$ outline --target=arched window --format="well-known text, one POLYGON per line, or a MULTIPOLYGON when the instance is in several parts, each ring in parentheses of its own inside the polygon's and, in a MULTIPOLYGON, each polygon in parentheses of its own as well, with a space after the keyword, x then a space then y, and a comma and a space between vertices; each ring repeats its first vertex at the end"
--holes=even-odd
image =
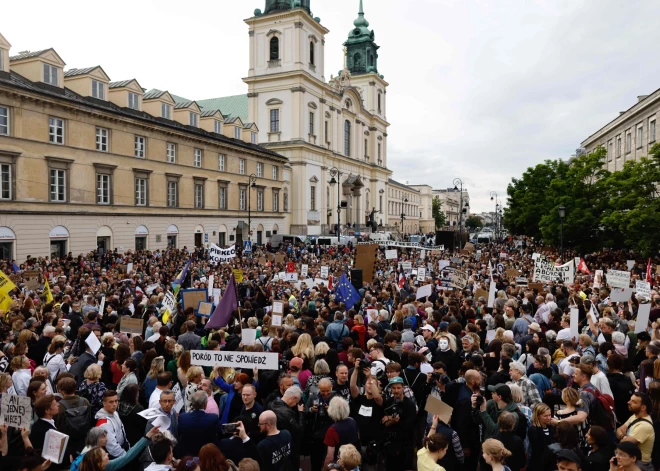
POLYGON ((373 66, 373 54, 370 53, 369 56, 369 66, 373 66))
POLYGON ((283 212, 287 212, 289 211, 288 204, 288 190, 286 189, 284 189, 283 196, 283 212))
POLYGON ((315 51, 314 42, 312 41, 310 41, 310 64, 315 65, 315 51))
POLYGON ((354 69, 355 71, 359 71, 363 68, 363 64, 361 62, 361 54, 357 52, 356 52, 353 57, 353 61, 354 69))
POLYGON ((346 156, 350 156, 351 141, 351 124, 347 119, 345 122, 345 154, 346 156))
POLYGON ((270 61, 279 60, 279 38, 275 36, 275 37, 271 38, 270 43, 270 61))
POLYGON ((378 103, 378 111, 382 110, 381 109, 381 95, 382 95, 379 91, 377 99, 378 103))

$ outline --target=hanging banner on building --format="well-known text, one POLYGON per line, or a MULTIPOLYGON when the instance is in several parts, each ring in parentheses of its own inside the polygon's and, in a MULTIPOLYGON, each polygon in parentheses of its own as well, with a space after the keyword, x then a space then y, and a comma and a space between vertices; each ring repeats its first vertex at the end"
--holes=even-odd
POLYGON ((208 250, 208 254, 209 260, 215 263, 220 263, 235 258, 236 254, 235 245, 233 245, 225 249, 221 248, 213 243, 211 243, 208 250))
POLYGON ((631 274, 629 271, 607 270, 606 277, 607 283, 610 287, 615 288, 630 288, 630 282, 631 274))
POLYGON ((566 284, 573 284, 575 267, 572 260, 566 264, 557 266, 554 263, 537 260, 535 264, 533 276, 533 281, 540 282, 556 282, 560 281, 566 284))
POLYGON ((193 365, 213 367, 219 366, 226 367, 231 367, 237 369, 251 369, 255 368, 263 370, 278 370, 278 353, 254 352, 243 352, 191 350, 191 362, 193 365))

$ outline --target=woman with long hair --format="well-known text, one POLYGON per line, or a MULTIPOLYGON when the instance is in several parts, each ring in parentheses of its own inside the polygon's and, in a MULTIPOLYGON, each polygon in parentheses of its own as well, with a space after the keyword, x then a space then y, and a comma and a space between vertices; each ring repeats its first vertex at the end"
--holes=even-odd
POLYGON ((34 404, 38 399, 47 395, 47 387, 45 382, 40 380, 32 380, 29 385, 27 391, 26 396, 30 398, 32 405, 32 425, 39 419, 35 411, 34 404))
POLYGON ((131 352, 131 356, 139 365, 144 357, 144 352, 142 351, 143 341, 142 337, 138 335, 139 336, 132 336, 129 340, 129 347, 131 352))
MULTIPOLYGON (((164 357, 160 356, 154 358, 144 380, 144 389, 146 398, 150 398, 157 385, 157 377, 159 374, 164 372, 165 364, 164 357)), ((145 355, 145 359, 147 358, 145 355)))
POLYGON ((172 348, 172 360, 168 361, 166 367, 166 371, 169 371, 172 375, 173 386, 180 383, 177 372, 178 365, 178 361, 184 351, 183 346, 175 342, 172 348))
POLYGON ((364 324, 364 320, 362 316, 358 314, 356 314, 353 319, 354 323, 353 327, 351 329, 350 335, 358 345, 358 346, 364 350, 366 350, 366 342, 365 342, 367 330, 364 324))
POLYGON ((486 373, 489 377, 495 373, 499 369, 500 363, 500 358, 502 347, 502 341, 497 339, 493 339, 488 345, 488 352, 484 354, 484 366, 486 373))
POLYGON ((511 452, 505 448, 503 444, 499 440, 493 439, 488 439, 482 443, 482 456, 486 464, 490 465, 493 471, 512 471, 504 463, 509 456, 511 456, 511 452))
POLYGON ((182 390, 186 388, 188 380, 187 379, 187 373, 191 365, 191 356, 190 351, 183 351, 179 357, 177 363, 176 373, 176 377, 181 385, 182 390))
MULTIPOLYGON (((119 402, 117 410, 121 420, 124 425, 129 443, 136 443, 142 436, 147 422, 146 419, 139 415, 145 408, 138 402, 139 396, 139 387, 136 382, 135 384, 130 384, 123 388, 122 392, 119 396, 119 402)), ((127 362, 134 362, 130 358, 127 362)))
MULTIPOLYGON (((565 406, 562 410, 557 411, 556 416, 559 420, 577 415, 577 411, 578 407, 581 403, 581 397, 579 392, 575 389, 570 387, 564 389, 561 396, 565 406)), ((586 432, 589 427, 588 419, 581 423, 574 425, 578 438, 578 448, 585 449, 587 445, 586 438, 586 432)))
POLYGON ((43 359, 43 364, 48 370, 51 381, 56 381, 57 376, 60 372, 64 373, 68 371, 69 367, 66 363, 63 357, 63 353, 65 345, 65 341, 53 339, 48 348, 48 350, 43 359))
POLYGON ((110 367, 111 377, 112 384, 111 389, 116 389, 121 380, 125 373, 122 370, 122 366, 126 360, 130 358, 130 347, 127 345, 119 343, 117 346, 114 359, 111 363, 110 367))
POLYGON ((226 459, 222 452, 218 448, 215 444, 206 444, 200 449, 199 456, 199 465, 200 471, 238 471, 238 467, 230 460, 226 459))
POLYGON ((552 453, 548 447, 555 441, 555 427, 551 424, 552 418, 552 411, 548 405, 541 403, 534 408, 532 416, 532 424, 528 430, 528 436, 530 447, 529 469, 542 471, 552 469, 552 453))
POLYGON ((561 450, 570 450, 576 453, 580 458, 582 463, 584 460, 584 455, 581 450, 580 439, 577 428, 571 424, 566 422, 561 422, 557 425, 556 432, 556 442, 552 444, 549 448, 555 455, 554 464, 556 464, 556 454, 561 450))
POLYGON ((303 334, 298 337, 298 339, 296 343, 291 349, 293 356, 299 357, 308 360, 311 366, 313 363, 315 358, 314 347, 311 336, 308 334, 303 334))

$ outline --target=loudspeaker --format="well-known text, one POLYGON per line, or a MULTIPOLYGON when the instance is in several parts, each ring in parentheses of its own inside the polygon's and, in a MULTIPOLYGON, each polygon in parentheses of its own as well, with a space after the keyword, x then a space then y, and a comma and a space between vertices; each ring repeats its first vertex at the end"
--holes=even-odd
POLYGON ((351 269, 351 283, 356 290, 358 290, 362 288, 363 280, 363 270, 361 269, 351 269))

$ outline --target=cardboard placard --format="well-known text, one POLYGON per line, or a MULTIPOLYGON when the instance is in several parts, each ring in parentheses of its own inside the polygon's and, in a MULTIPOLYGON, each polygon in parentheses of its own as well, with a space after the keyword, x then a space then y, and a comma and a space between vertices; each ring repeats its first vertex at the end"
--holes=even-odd
POLYGON ((278 370, 278 353, 254 352, 242 352, 191 350, 191 363, 194 365, 215 367, 217 366, 230 367, 237 369, 252 369, 254 368, 266 370, 278 370))
POLYGON ((474 294, 475 299, 477 299, 477 300, 482 297, 486 300, 488 300, 489 294, 489 292, 483 289, 479 288, 474 294))
POLYGON ((31 429, 32 409, 30 397, 15 395, 4 393, 0 401, 0 424, 2 424, 19 429, 25 427, 23 428, 31 429))
POLYGON ((243 271, 240 269, 235 269, 231 271, 233 271, 234 277, 236 283, 242 283, 243 279, 243 271))
POLYGON ((631 273, 629 271, 611 270, 607 270, 606 277, 607 283, 610 287, 615 288, 629 288, 630 284, 631 273))
POLYGON ((301 272, 300 274, 301 278, 307 278, 308 274, 308 266, 307 264, 303 264, 301 267, 301 272))
POLYGON ((528 283, 528 286, 530 290, 535 290, 539 293, 542 293, 544 290, 544 283, 528 283))
POLYGON ((280 314, 273 314, 271 320, 271 326, 281 326, 282 324, 282 315, 280 314))
POLYGON ((437 415, 443 423, 448 424, 450 423, 453 410, 453 408, 448 405, 441 400, 433 396, 428 396, 426 404, 425 409, 429 414, 433 415, 437 415))
POLYGON ((266 257, 263 256, 258 259, 258 262, 260 266, 265 266, 268 262, 266 257))
POLYGON ((520 273, 519 270, 515 269, 506 269, 505 272, 506 276, 509 281, 513 281, 514 280, 518 277, 520 273))
POLYGON ((272 310, 273 314, 283 314, 283 302, 279 301, 274 301, 273 304, 273 308, 272 310))
POLYGON ((207 289, 191 289, 187 290, 181 290, 182 298, 182 309, 184 310, 188 307, 192 307, 196 311, 198 307, 200 302, 207 302, 207 289))
POLYGON ((144 319, 135 319, 128 317, 124 317, 120 319, 120 332, 124 333, 128 333, 136 335, 142 335, 143 329, 144 319))
POLYGON ((40 273, 38 270, 26 270, 22 272, 22 275, 24 279, 38 278, 38 277, 40 273))
POLYGON ((636 280, 636 295, 637 299, 644 299, 651 300, 651 286, 649 282, 640 280, 636 280))
POLYGON ((460 254, 463 256, 469 256, 471 252, 467 250, 460 250, 460 254))
POLYGON ((41 456, 46 459, 54 463, 61 464, 65 456, 66 448, 69 440, 69 436, 59 432, 55 429, 51 429, 46 432, 41 456))
POLYGON ((209 317, 212 315, 213 311, 213 303, 207 302, 200 302, 197 309, 197 315, 203 317, 209 317))
POLYGON ((284 263, 285 259, 285 255, 283 254, 276 254, 275 257, 275 263, 277 264, 284 263))
POLYGON ((28 290, 32 290, 33 291, 39 288, 39 286, 40 286, 38 281, 36 278, 32 278, 27 281, 26 286, 28 290))
POLYGON ((467 251, 471 252, 475 251, 475 247, 473 243, 467 242, 464 247, 463 249, 467 251))

